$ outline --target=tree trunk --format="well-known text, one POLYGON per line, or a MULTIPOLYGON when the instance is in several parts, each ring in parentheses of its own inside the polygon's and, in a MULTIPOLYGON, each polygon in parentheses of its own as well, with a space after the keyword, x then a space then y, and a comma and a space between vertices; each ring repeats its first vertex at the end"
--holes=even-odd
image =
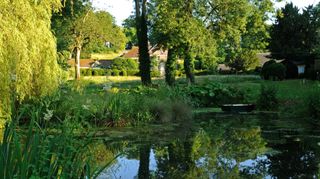
POLYGON ((175 83, 175 75, 176 65, 176 61, 177 57, 174 49, 175 47, 171 48, 168 49, 168 54, 167 61, 165 67, 165 78, 166 82, 169 86, 173 86, 175 83))
MULTIPOLYGON (((184 67, 186 75, 187 81, 189 83, 194 84, 195 82, 195 78, 193 73, 194 69, 193 55, 192 55, 190 43, 186 43, 183 50, 184 50, 184 67)), ((185 4, 185 8, 187 16, 187 21, 192 18, 193 3, 192 2, 194 1, 189 1, 187 0, 185 4)))
POLYGON ((150 146, 148 145, 144 145, 140 147, 140 154, 139 152, 140 158, 140 163, 138 173, 138 178, 141 179, 146 179, 150 178, 149 167, 150 150, 150 146))
POLYGON ((142 84, 145 85, 150 85, 151 83, 151 77, 150 72, 151 65, 149 52, 148 45, 148 29, 147 25, 146 6, 146 0, 143 0, 143 1, 140 8, 140 4, 139 0, 135 0, 136 16, 136 26, 138 39, 139 53, 139 67, 141 78, 142 84), (140 14, 140 10, 141 8, 141 12, 140 14))
POLYGON ((184 61, 184 67, 186 75, 187 81, 189 83, 193 84, 195 83, 194 70, 194 62, 192 54, 190 50, 190 46, 188 44, 184 49, 184 54, 185 58, 184 61))
POLYGON ((76 47, 75 50, 76 50, 75 65, 75 78, 76 80, 80 80, 80 59, 81 47, 76 47))

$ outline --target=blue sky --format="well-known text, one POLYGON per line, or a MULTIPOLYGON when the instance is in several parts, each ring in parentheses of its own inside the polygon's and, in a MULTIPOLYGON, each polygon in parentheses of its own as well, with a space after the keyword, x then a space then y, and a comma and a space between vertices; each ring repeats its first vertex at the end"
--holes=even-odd
MULTIPOLYGON (((133 0, 92 0, 92 2, 94 6, 97 10, 105 10, 111 13, 115 18, 118 25, 121 25, 123 20, 127 18, 132 13, 134 6, 133 0)), ((277 8, 282 7, 284 6, 286 2, 293 2, 297 7, 302 8, 311 4, 316 4, 320 2, 320 0, 285 0, 285 2, 275 4, 277 8)))

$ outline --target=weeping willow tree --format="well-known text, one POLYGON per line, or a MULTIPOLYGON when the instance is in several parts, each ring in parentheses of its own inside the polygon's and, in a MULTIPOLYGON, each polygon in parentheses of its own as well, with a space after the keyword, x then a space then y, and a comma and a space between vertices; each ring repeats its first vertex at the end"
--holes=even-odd
POLYGON ((17 104, 26 99, 36 99, 42 96, 49 94, 55 90, 58 86, 60 69, 57 64, 56 55, 56 42, 50 27, 50 20, 53 10, 58 10, 61 4, 59 0, 1 0, 0 3, 0 87, 0 123, 9 118, 12 104, 17 104))

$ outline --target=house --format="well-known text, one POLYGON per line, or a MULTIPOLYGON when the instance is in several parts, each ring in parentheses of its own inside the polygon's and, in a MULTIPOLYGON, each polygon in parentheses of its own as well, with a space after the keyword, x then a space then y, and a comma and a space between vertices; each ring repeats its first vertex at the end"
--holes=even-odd
MULTIPOLYGON (((166 61, 167 59, 168 51, 161 48, 156 45, 157 46, 150 47, 149 49, 149 53, 151 57, 158 57, 156 58, 160 60, 158 61, 166 61)), ((139 57, 139 47, 135 46, 133 47, 122 55, 123 59, 124 58, 138 59, 139 57)))
POLYGON ((139 47, 133 46, 135 47, 133 47, 122 55, 121 57, 125 58, 138 59, 139 57, 139 47))
MULTIPOLYGON (((261 67, 267 62, 271 60, 272 60, 271 55, 271 53, 267 52, 265 53, 257 53, 256 56, 259 61, 258 66, 256 67, 261 67)), ((228 66, 225 64, 218 64, 218 67, 217 68, 219 72, 225 74, 232 73, 232 68, 228 66)))
POLYGON ((265 52, 267 53, 259 53, 258 52, 257 57, 259 60, 259 66, 261 67, 267 62, 271 60, 272 60, 271 55, 271 53, 269 52, 265 52))
MULTIPOLYGON (((85 69, 91 68, 95 61, 96 60, 90 59, 81 59, 80 62, 80 68, 85 69)), ((76 66, 75 65, 75 60, 73 59, 69 59, 67 63, 72 67, 76 66)))
MULTIPOLYGON (((156 45, 154 46, 148 46, 150 47, 149 50, 150 57, 153 57, 157 59, 158 61, 158 67, 157 67, 160 72, 160 73, 162 77, 165 73, 165 62, 167 61, 168 51, 163 49, 156 45)), ((133 47, 121 56, 124 58, 138 59, 139 57, 139 47, 135 46, 133 47)))
POLYGON ((113 60, 98 60, 94 62, 91 66, 93 68, 100 68, 107 69, 111 68, 112 63, 113 65, 113 60))
MULTIPOLYGON (((110 68, 113 62, 112 60, 101 60, 85 59, 81 59, 80 62, 80 68, 83 69, 93 68, 97 69, 104 68, 110 68)), ((75 63, 75 60, 74 59, 70 59, 69 61, 68 59, 68 64, 72 67, 74 67, 75 63)))
POLYGON ((300 77, 304 75, 308 66, 304 60, 299 61, 295 60, 284 60, 281 62, 286 68, 286 78, 292 79, 290 78, 296 78, 300 77))

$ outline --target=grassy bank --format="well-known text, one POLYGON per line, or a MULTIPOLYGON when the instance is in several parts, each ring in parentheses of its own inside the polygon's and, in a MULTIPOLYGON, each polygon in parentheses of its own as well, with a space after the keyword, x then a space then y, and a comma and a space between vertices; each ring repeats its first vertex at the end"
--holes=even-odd
MULTIPOLYGON (((261 80, 258 76, 246 75, 214 75, 210 76, 201 76, 196 78, 197 84, 190 86, 186 84, 184 78, 178 78, 176 87, 169 87, 165 85, 164 79, 158 78, 153 80, 154 85, 151 87, 141 87, 139 77, 86 77, 79 81, 69 81, 60 88, 54 95, 46 97, 38 101, 31 101, 23 103, 18 109, 19 115, 23 116, 22 123, 26 123, 32 116, 27 112, 37 108, 41 121, 36 121, 41 124, 47 121, 55 123, 66 120, 76 121, 78 125, 83 127, 94 126, 133 126, 156 122, 167 122, 175 119, 187 111, 191 111, 191 108, 216 107, 225 103, 252 103, 257 104, 259 99, 261 99, 261 86, 268 88, 275 88, 276 108, 272 109, 277 111, 284 115, 289 115, 298 117, 303 116, 310 116, 310 97, 319 91, 319 83, 315 81, 299 80, 275 81, 267 81, 261 80)), ((314 109, 317 110, 318 105, 316 101, 311 101, 314 109)), ((262 94, 267 96, 270 94, 262 94)))
MULTIPOLYGON (((276 89, 276 96, 279 102, 278 105, 278 111, 283 114, 295 116, 305 116, 310 115, 308 109, 308 104, 310 97, 319 91, 319 82, 315 81, 306 80, 300 79, 295 80, 273 81, 269 81, 261 80, 260 76, 248 75, 209 75, 207 76, 200 76, 196 77, 197 85, 204 86, 211 83, 217 83, 221 84, 225 87, 229 87, 245 93, 245 102, 252 103, 256 103, 259 98, 261 91, 261 86, 272 87, 276 89)), ((118 89, 127 89, 134 88, 140 85, 140 81, 139 77, 90 77, 83 80, 92 85, 91 92, 95 93, 96 89, 102 88, 106 86, 114 87, 118 89)), ((185 89, 186 87, 184 78, 177 78, 177 86, 182 87, 179 89, 185 89)), ((165 86, 164 79, 159 78, 157 79, 153 79, 154 84, 157 86, 165 86)), ((190 100, 193 101, 192 97, 190 100)))

